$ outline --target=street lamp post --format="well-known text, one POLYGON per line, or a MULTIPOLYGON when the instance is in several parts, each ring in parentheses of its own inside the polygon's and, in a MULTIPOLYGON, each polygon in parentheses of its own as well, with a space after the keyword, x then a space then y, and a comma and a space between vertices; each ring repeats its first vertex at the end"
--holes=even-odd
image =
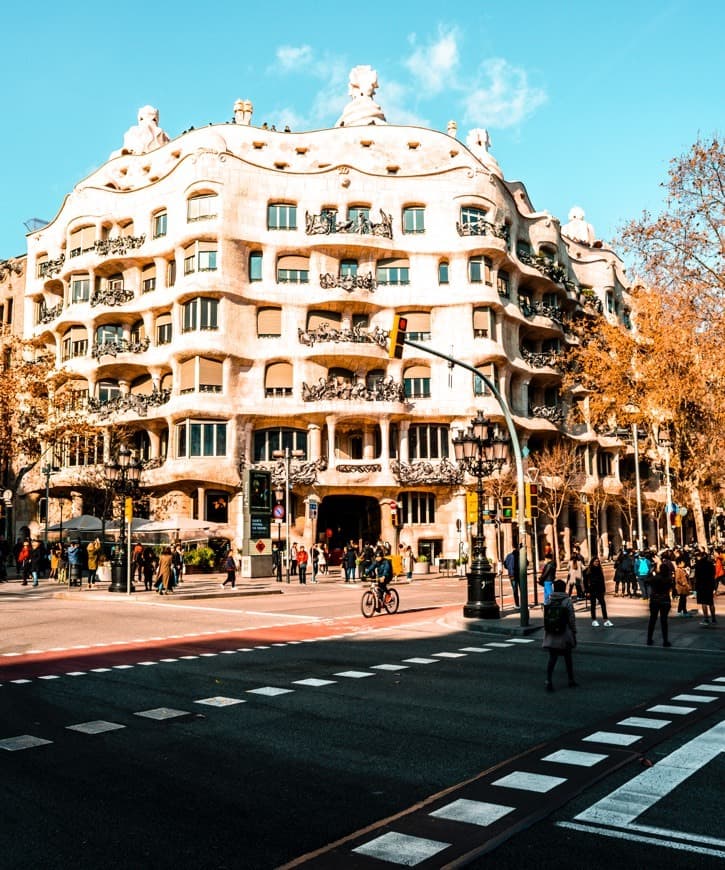
POLYGON ((119 533, 119 543, 112 556, 112 582, 108 591, 130 593, 135 591, 131 578, 131 565, 127 547, 126 523, 127 519, 129 523, 128 545, 131 541, 130 524, 132 517, 132 493, 137 489, 141 472, 141 466, 132 456, 131 451, 123 444, 119 449, 115 462, 105 462, 104 473, 107 484, 115 493, 124 496, 124 504, 121 514, 119 533))
POLYGON ((300 458, 304 456, 303 450, 291 450, 287 446, 283 450, 274 450, 272 454, 275 459, 282 459, 284 462, 284 485, 285 507, 285 522, 286 538, 285 542, 286 560, 286 582, 290 584, 290 565, 291 553, 290 530, 290 464, 292 458, 300 458))
POLYGON ((495 576, 486 554, 483 517, 483 480, 502 468, 508 453, 508 438, 479 411, 465 432, 459 431, 453 439, 456 461, 477 480, 477 521, 476 534, 473 539, 472 567, 468 575, 468 599, 463 611, 464 618, 500 619, 500 610, 495 597, 495 576))
POLYGON ((667 547, 671 549, 674 547, 674 531, 672 521, 672 513, 674 505, 672 499, 672 488, 670 474, 670 454, 671 442, 668 436, 661 436, 657 438, 658 444, 662 449, 664 455, 666 498, 666 521, 667 547))
POLYGON ((53 472, 53 468, 50 463, 46 463, 41 469, 41 473, 45 476, 45 517, 44 540, 44 544, 47 552, 49 531, 49 507, 50 485, 50 477, 53 472))

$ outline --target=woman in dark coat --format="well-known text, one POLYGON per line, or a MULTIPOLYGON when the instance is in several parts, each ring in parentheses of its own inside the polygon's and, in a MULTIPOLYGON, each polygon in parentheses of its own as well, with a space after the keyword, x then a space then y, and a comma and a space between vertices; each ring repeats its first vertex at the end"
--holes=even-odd
POLYGON ((549 651, 545 688, 549 692, 553 691, 552 677, 554 668, 559 657, 564 657, 570 688, 578 685, 574 678, 572 656, 572 651, 576 646, 576 625, 574 609, 571 600, 566 593, 566 584, 564 580, 555 580, 547 607, 560 604, 567 612, 567 624, 562 632, 556 633, 550 631, 545 627, 545 631, 542 648, 549 651))
POLYGON ((600 606, 603 619, 603 625, 606 627, 612 627, 613 623, 608 619, 605 598, 605 580, 603 571, 599 557, 593 557, 587 570, 588 589, 590 598, 590 609, 592 624, 593 627, 599 627, 599 622, 596 617, 596 606, 598 601, 600 606))
POLYGON ((159 594, 174 592, 170 585, 172 573, 172 552, 171 548, 167 546, 163 550, 159 559, 157 571, 157 587, 159 594))
POLYGON ((647 645, 653 645, 653 633, 659 615, 664 648, 672 646, 668 639, 668 616, 671 606, 671 595, 674 587, 672 577, 666 564, 662 562, 649 582, 650 587, 649 606, 650 615, 647 632, 647 645))

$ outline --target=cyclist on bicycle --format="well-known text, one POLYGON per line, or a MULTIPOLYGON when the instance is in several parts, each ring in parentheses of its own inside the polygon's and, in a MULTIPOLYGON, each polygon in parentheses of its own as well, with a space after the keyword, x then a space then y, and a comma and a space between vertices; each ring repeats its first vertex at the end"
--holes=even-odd
POLYGON ((366 576, 376 579, 376 591, 379 601, 384 601, 385 597, 388 593, 388 583, 392 581, 392 565, 390 559, 385 559, 382 553, 376 553, 374 562, 366 572, 366 576))

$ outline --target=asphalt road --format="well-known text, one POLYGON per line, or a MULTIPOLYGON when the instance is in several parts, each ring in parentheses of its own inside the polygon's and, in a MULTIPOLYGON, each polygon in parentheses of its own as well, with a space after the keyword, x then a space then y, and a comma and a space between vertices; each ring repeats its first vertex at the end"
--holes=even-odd
MULTIPOLYGON (((722 721, 725 676, 719 632, 681 625, 672 650, 641 645, 642 613, 625 601, 608 635, 583 625, 576 660, 578 687, 544 693, 540 636, 517 633, 513 614, 492 634, 467 630, 459 616, 462 584, 442 579, 402 588, 404 614, 365 621, 356 612, 360 591, 333 585, 266 596, 138 602, 52 599, 0 600, 0 762, 3 820, 0 830, 0 865, 9 868, 271 868, 281 866, 380 867, 397 865, 366 853, 367 844, 391 833, 446 843, 449 847, 413 867, 454 866, 459 858, 472 866, 520 867, 531 860, 541 867, 608 867, 618 859, 651 864, 652 844, 581 830, 574 818, 614 790, 722 721), (607 757, 598 768, 567 769, 565 785, 544 794, 494 784, 520 767, 547 769, 541 758, 563 749, 576 751, 603 728, 635 734, 631 746, 586 745, 607 757), (490 828, 430 817, 429 809, 455 801, 493 803, 497 792, 513 811, 490 828), (689 691, 699 700, 658 730, 616 724, 689 691), (716 686, 709 697, 700 685, 716 686), (495 849, 476 859, 477 850, 495 849)), ((678 826, 717 839, 722 811, 723 754, 717 755, 648 812, 652 827, 678 826), (712 812, 713 827, 703 820, 702 805, 712 812)), ((665 842, 656 845, 661 860, 673 868, 723 866, 724 844, 684 851, 665 842)))

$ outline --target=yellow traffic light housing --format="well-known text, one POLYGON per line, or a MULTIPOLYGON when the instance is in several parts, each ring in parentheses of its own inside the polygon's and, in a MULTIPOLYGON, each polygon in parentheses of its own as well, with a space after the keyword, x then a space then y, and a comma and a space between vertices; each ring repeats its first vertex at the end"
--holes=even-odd
POLYGON ((392 328, 390 333, 389 356, 391 358, 399 359, 403 357, 403 352, 407 327, 407 318, 399 315, 395 315, 392 328))

